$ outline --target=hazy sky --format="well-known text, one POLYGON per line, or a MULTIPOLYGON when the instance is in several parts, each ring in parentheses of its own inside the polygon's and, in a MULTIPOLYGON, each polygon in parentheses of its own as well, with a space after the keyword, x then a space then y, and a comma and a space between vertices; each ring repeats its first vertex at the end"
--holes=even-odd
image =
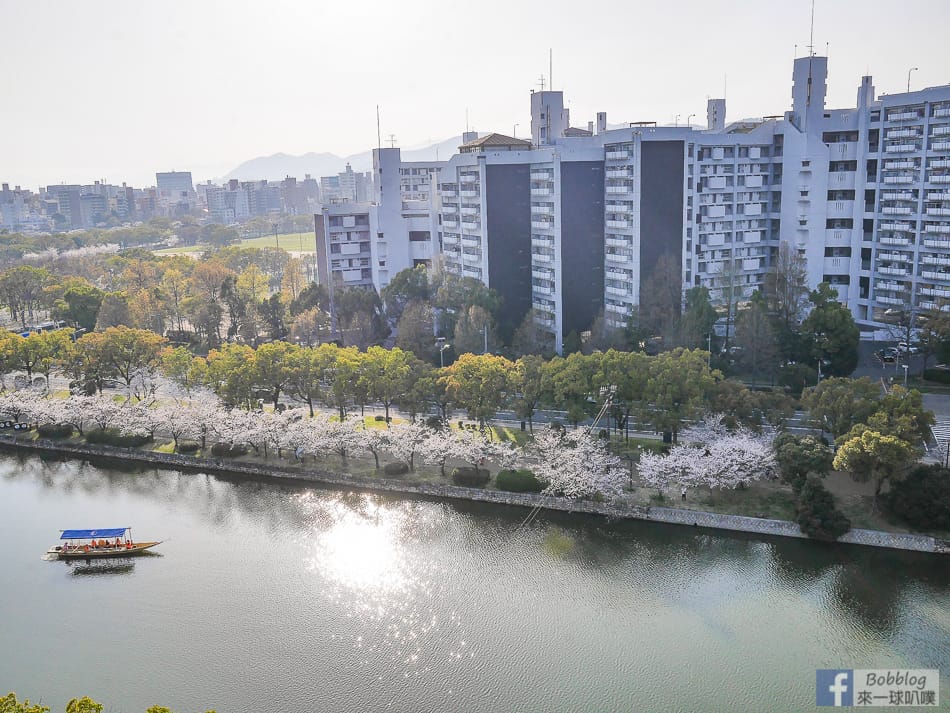
MULTIPOLYGON (((584 127, 599 109, 607 111, 609 123, 652 119, 667 124, 695 113, 694 123, 705 123, 705 98, 721 95, 727 77, 728 119, 781 113, 790 107, 792 57, 807 54, 811 0, 679 0, 667 2, 625 0, 522 2, 516 0, 325 2, 321 0, 194 0, 62 2, 0 0, 4 70, 0 90, 0 180, 29 187, 58 182, 91 182, 94 178, 150 186, 157 170, 192 170, 196 180, 222 175, 242 161, 260 155, 330 151, 344 156, 376 145, 376 104, 380 104, 383 137, 393 133, 403 148, 441 140, 464 130, 466 107, 474 130, 529 134, 529 92, 548 71, 548 47, 554 50, 554 88, 564 90, 574 125, 584 127)), ((912 76, 912 88, 950 83, 950 53, 945 34, 950 22, 950 0, 816 0, 815 51, 823 55, 829 42, 829 106, 852 106, 861 75, 872 73, 878 94, 905 90, 908 67, 920 67, 912 76)))

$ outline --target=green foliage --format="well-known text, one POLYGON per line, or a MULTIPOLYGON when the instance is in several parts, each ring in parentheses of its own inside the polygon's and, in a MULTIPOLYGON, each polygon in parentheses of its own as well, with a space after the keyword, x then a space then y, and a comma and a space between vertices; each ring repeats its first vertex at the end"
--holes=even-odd
POLYGON ((212 445, 211 450, 212 455, 218 457, 238 457, 246 455, 249 451, 248 446, 244 444, 220 442, 217 442, 212 445))
POLYGON ((497 489, 511 492, 540 492, 545 487, 536 477, 532 471, 523 469, 519 470, 504 469, 500 471, 496 477, 496 485, 497 489))
POLYGON ((827 378, 815 387, 806 390, 802 396, 802 403, 809 411, 812 420, 837 438, 849 432, 856 425, 864 422, 879 409, 880 386, 867 377, 858 379, 840 378, 827 378))
POLYGON ((831 470, 833 458, 833 450, 815 436, 809 435, 798 437, 788 433, 782 433, 773 443, 777 461, 783 480, 790 484, 796 492, 800 492, 805 483, 807 476, 812 475, 823 477, 831 470))
POLYGON ((934 412, 924 409, 922 395, 916 390, 907 390, 900 386, 894 386, 881 401, 878 411, 868 418, 866 422, 870 428, 885 434, 892 435, 911 443, 925 442, 930 439, 931 429, 935 422, 934 412))
POLYGON ((92 429, 85 432, 86 441, 91 444, 97 444, 128 448, 139 447, 151 441, 151 437, 144 434, 125 434, 116 428, 107 428, 105 429, 92 429))
POLYGON ((200 444, 198 441, 188 440, 179 440, 176 451, 181 454, 195 454, 200 448, 200 444))
POLYGON ((901 478, 917 460, 918 452, 913 445, 894 436, 886 435, 863 426, 848 433, 848 439, 838 448, 832 466, 837 470, 848 470, 855 481, 872 480, 875 484, 875 497, 879 496, 884 482, 889 481, 893 482, 901 478))
POLYGON ((66 706, 66 713, 101 713, 103 709, 103 705, 86 696, 79 699, 74 698, 69 701, 66 706))
POLYGON ((801 491, 797 509, 797 521, 803 533, 812 538, 832 541, 836 540, 851 529, 850 520, 836 508, 833 497, 818 478, 808 478, 801 491))
POLYGON ((487 469, 483 469, 465 466, 467 467, 458 467, 454 469, 451 476, 454 484, 465 487, 482 488, 486 486, 490 480, 491 474, 487 469))
POLYGON ((882 500, 891 513, 916 528, 927 530, 950 530, 950 470, 939 465, 929 465, 915 467, 904 480, 894 483, 882 500))
POLYGON ((47 438, 63 438, 70 437, 73 433, 74 429, 71 424, 55 423, 57 424, 40 424, 37 428, 37 432, 40 437, 47 438))
POLYGON ((396 478, 401 477, 409 472, 408 464, 401 462, 391 462, 393 463, 388 463, 382 468, 384 477, 389 478, 396 478))
POLYGON ((22 701, 18 701, 16 695, 12 692, 0 698, 0 713, 48 713, 51 708, 44 706, 31 704, 28 699, 22 701))
POLYGON ((814 306, 811 312, 802 324, 802 333, 816 336, 812 352, 812 361, 826 360, 830 362, 823 368, 823 372, 835 376, 848 376, 854 371, 858 363, 859 330, 849 309, 838 301, 836 291, 827 283, 822 282, 811 294, 809 300, 814 306))
POLYGON ((943 384, 950 384, 950 369, 938 368, 931 368, 924 370, 923 377, 925 380, 943 384))
POLYGON ((817 383, 817 371, 808 365, 799 363, 784 365, 778 369, 777 382, 788 391, 790 395, 796 398, 800 397, 805 389, 817 383))
POLYGON ((399 320, 406 306, 411 302, 423 303, 428 301, 430 296, 430 289, 427 268, 423 265, 419 265, 413 268, 408 268, 396 273, 382 291, 381 296, 385 304, 387 316, 393 320, 399 320))

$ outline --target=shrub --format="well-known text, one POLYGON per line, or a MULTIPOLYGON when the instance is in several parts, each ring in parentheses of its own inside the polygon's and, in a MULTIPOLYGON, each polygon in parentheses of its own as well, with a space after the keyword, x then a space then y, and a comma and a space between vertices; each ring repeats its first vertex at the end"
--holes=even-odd
POLYGON ((950 384, 950 369, 927 368, 923 374, 923 378, 928 381, 946 384, 950 384))
POLYGON ((198 441, 190 440, 179 440, 176 451, 182 454, 192 454, 197 452, 200 448, 200 444, 198 441))
POLYGON ((397 478, 409 473, 409 468, 407 464, 403 462, 393 462, 391 463, 387 463, 383 468, 383 476, 387 478, 397 478))
POLYGON ((437 431, 441 432, 445 426, 445 422, 438 416, 429 416, 425 421, 425 425, 431 429, 437 431))
POLYGON ((147 443, 151 440, 150 436, 143 434, 123 434, 119 429, 113 428, 107 428, 105 429, 93 429, 86 432, 85 436, 87 443, 107 445, 118 447, 138 447, 147 443))
POLYGON ((818 478, 809 477, 802 488, 797 507, 797 521, 803 533, 812 538, 831 541, 836 540, 851 529, 850 520, 836 508, 833 497, 818 478))
POLYGON ((374 421, 379 422, 385 422, 385 416, 381 415, 377 415, 374 417, 374 421))
POLYGON ((798 437, 788 433, 782 433, 772 444, 783 480, 792 486, 793 490, 797 493, 801 492, 808 475, 813 474, 823 477, 832 469, 833 452, 824 442, 812 435, 798 437))
POLYGON ((817 371, 813 368, 804 364, 789 364, 778 369, 777 382, 785 388, 787 392, 796 398, 800 398, 804 388, 817 384, 817 371))
POLYGON ((950 470, 937 465, 917 466, 904 480, 893 483, 883 499, 885 505, 891 513, 916 528, 930 530, 950 530, 950 470))
POLYGON ((491 476, 490 472, 486 469, 479 469, 472 467, 456 467, 452 474, 452 479, 455 484, 460 486, 481 488, 488 484, 491 476))
POLYGON ((46 438, 65 438, 71 436, 74 429, 71 424, 56 423, 58 424, 42 424, 37 427, 38 436, 46 438))
POLYGON ((511 492, 540 492, 545 487, 530 470, 516 470, 506 469, 500 471, 496 477, 496 487, 500 490, 511 492))
POLYGON ((222 457, 237 457, 245 455, 249 452, 248 446, 244 444, 220 442, 217 442, 212 445, 211 452, 213 456, 222 457))

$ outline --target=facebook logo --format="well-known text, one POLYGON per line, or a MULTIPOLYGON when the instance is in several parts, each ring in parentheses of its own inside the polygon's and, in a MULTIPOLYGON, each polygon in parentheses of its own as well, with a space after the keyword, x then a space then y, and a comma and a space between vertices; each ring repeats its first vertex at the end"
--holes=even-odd
POLYGON ((852 670, 818 669, 816 673, 816 706, 845 707, 853 705, 854 674, 852 670))

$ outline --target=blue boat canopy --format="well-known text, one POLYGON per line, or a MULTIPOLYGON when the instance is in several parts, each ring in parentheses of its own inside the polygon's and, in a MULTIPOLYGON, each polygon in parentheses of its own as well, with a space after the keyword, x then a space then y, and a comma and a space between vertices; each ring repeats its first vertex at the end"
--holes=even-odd
POLYGON ((76 539, 109 538, 122 537, 128 528, 99 528, 101 529, 69 530, 62 531, 61 539, 76 539))

